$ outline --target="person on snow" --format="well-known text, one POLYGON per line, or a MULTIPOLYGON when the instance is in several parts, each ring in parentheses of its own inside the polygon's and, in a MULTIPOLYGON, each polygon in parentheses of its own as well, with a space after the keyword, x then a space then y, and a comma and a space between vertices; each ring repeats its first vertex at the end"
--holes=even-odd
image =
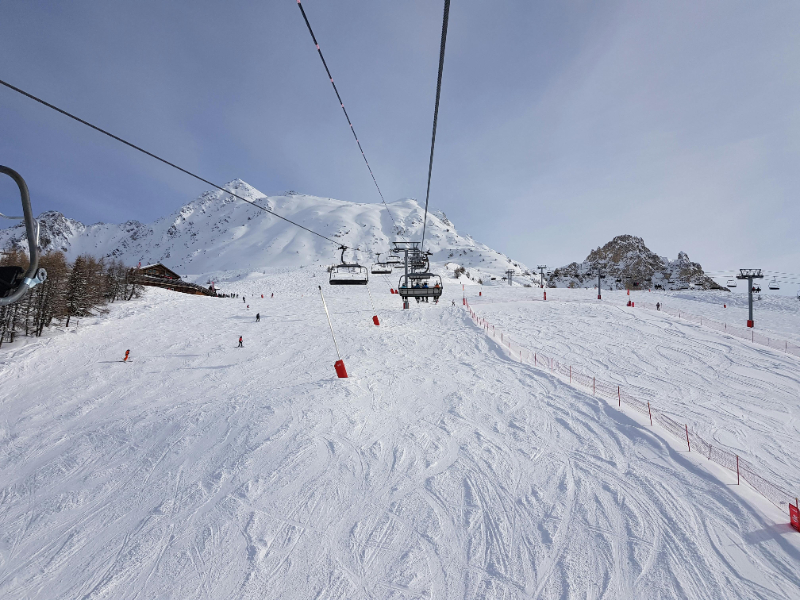
POLYGON ((246 302, 246 297, 241 298, 243 299, 243 303, 246 302))
POLYGON ((243 338, 241 335, 239 338, 238 348, 243 348, 243 338))
POLYGON ((271 293, 271 298, 274 297, 274 293, 271 293))
POLYGON ((256 322, 260 322, 260 313, 257 313, 256 318, 256 322))

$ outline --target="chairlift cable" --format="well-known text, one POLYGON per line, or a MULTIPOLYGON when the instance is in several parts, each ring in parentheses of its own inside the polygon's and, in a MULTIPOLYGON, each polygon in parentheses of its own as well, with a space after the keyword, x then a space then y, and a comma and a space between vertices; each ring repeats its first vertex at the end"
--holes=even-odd
POLYGON ((440 53, 434 114, 432 132, 432 138, 427 186, 422 241, 420 248, 424 250, 424 242, 426 230, 430 188, 437 125, 441 88, 447 31, 449 15, 450 0, 445 0, 444 7, 443 21, 441 38, 440 53))
POLYGON ((350 118, 347 112, 326 61, 322 53, 318 42, 300 0, 296 1, 320 58, 342 109, 355 140, 383 203, 395 227, 397 227, 396 223, 391 213, 376 179, 350 118))
POLYGON ((0 84, 68 117, 117 141, 186 174, 200 181, 266 212, 295 226, 334 244, 339 247, 341 243, 298 223, 254 202, 236 194, 202 177, 132 143, 62 109, 1 79, 0 84))

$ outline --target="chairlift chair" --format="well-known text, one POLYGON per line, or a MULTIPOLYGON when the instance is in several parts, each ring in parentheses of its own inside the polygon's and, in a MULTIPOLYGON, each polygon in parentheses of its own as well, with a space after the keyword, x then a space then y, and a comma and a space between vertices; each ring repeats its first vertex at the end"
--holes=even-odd
POLYGON ((405 300, 408 298, 433 298, 437 300, 441 297, 443 289, 442 281, 440 276, 430 272, 415 272, 401 276, 398 285, 398 291, 400 296, 405 300))
POLYGON ((772 278, 774 279, 769 283, 768 288, 771 290, 779 290, 780 288, 776 278, 772 278))
POLYGON ((402 257, 391 254, 387 257, 386 264, 392 266, 399 266, 404 264, 402 257))
POLYGON ((733 287, 737 287, 737 281, 734 279, 729 279, 727 282, 726 287, 732 288, 733 287))
POLYGON ((44 268, 38 268, 39 252, 38 248, 39 228, 38 223, 33 217, 27 185, 23 178, 15 171, 7 167, 0 165, 0 173, 6 174, 13 179, 19 188, 23 212, 23 217, 8 217, 0 212, 0 217, 17 220, 23 220, 26 229, 29 251, 29 265, 26 272, 19 266, 8 266, 0 267, 0 307, 15 303, 24 297, 28 290, 45 281, 48 276, 44 268))
POLYGON ((380 254, 382 253, 377 253, 378 259, 372 266, 371 271, 372 274, 380 274, 380 275, 392 273, 392 266, 386 262, 380 262, 380 254))
POLYGON ((369 270, 365 267, 357 263, 346 263, 344 257, 344 253, 348 248, 341 245, 341 264, 333 266, 330 271, 329 282, 330 285, 367 285, 368 281, 369 270))

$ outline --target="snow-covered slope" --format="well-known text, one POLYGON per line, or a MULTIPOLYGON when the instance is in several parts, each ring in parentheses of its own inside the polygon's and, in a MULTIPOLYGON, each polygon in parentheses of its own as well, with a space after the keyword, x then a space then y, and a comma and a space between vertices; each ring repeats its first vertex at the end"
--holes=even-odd
MULTIPOLYGON (((800 535, 789 528, 787 515, 699 455, 639 419, 545 371, 517 363, 465 316, 459 286, 446 286, 443 302, 404 309, 380 278, 369 283, 382 325, 375 327, 366 289, 325 288, 339 347, 352 378, 337 380, 332 366, 336 356, 312 269, 284 268, 227 283, 248 301, 189 296, 151 288, 141 300, 112 305, 110 315, 25 344, 3 346, 0 361, 0 596, 4 599, 98 598, 395 599, 788 600, 798 598, 800 535), (119 362, 127 348, 134 362, 119 362)), ((479 306, 505 327, 615 378, 657 386, 685 400, 673 409, 707 424, 717 440, 741 449, 796 484, 799 471, 785 452, 798 437, 798 374, 791 358, 668 319, 596 302, 588 291, 558 290, 547 302, 519 303, 526 290, 500 287, 483 291, 482 301, 507 301, 479 306), (739 427, 745 412, 757 436, 739 427), (783 413, 784 427, 773 426, 783 413)), ((466 292, 477 305, 477 289, 466 292)))
MULTIPOLYGON (((119 259, 131 266, 161 262, 180 273, 199 275, 234 270, 256 269, 272 266, 327 265, 337 261, 339 252, 333 244, 220 191, 205 193, 179 210, 148 225, 133 221, 119 225, 100 223, 88 226, 56 212, 46 212, 39 216, 41 227, 40 241, 43 251, 62 250, 71 259, 82 253, 119 259)), ((375 259, 378 252, 387 254, 391 241, 402 239, 421 239, 424 211, 414 199, 405 199, 390 203, 390 214, 382 204, 362 204, 292 193, 268 197, 241 180, 235 180, 226 185, 226 189, 347 246, 363 248, 357 259, 367 264, 375 259)), ((425 249, 433 252, 432 261, 442 266, 449 261, 451 270, 464 265, 475 281, 482 277, 489 281, 493 275, 498 281, 509 267, 521 274, 527 270, 523 265, 457 231, 443 212, 428 213, 425 249)), ((0 248, 12 244, 24 250, 24 228, 18 226, 0 231, 0 248)))
POLYGON ((591 251, 583 263, 574 262, 554 270, 549 282, 554 287, 580 287, 596 285, 598 266, 607 277, 602 285, 604 289, 623 289, 629 284, 647 288, 658 286, 668 290, 693 288, 700 289, 720 289, 719 285, 710 278, 706 276, 700 264, 691 261, 685 252, 679 252, 677 259, 671 262, 667 257, 657 255, 646 246, 642 238, 629 235, 619 235, 603 246, 591 251))

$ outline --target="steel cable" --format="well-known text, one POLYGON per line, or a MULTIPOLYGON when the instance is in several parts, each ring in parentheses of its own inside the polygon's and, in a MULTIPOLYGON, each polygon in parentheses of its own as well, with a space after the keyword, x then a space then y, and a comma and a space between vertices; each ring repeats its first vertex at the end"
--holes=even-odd
MULTIPOLYGON (((200 181, 266 212, 276 217, 340 247, 341 243, 300 224, 254 202, 236 194, 202 177, 136 145, 64 110, 5 81, 0 80, 0 84, 66 116, 99 132, 121 143, 184 173, 200 181)), ((360 247, 352 249, 361 251, 360 247)))
POLYGON ((430 155, 424 216, 422 242, 420 247, 424 250, 424 242, 426 230, 430 188, 437 124, 440 99, 442 77, 449 15, 450 0, 445 0, 440 50, 439 66, 438 70, 434 117, 433 120, 431 150, 430 155))
POLYGON ((300 10, 306 25, 314 43, 317 51, 342 109, 355 140, 383 203, 390 218, 397 229, 396 223, 390 211, 373 172, 361 145, 350 118, 347 112, 326 61, 322 53, 318 42, 302 5, 301 0, 297 0, 297 4, 300 10))

